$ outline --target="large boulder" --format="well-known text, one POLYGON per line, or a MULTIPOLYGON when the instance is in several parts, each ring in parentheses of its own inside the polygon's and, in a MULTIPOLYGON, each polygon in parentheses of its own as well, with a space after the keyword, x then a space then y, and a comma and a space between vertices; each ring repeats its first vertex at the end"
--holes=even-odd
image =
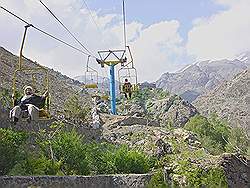
POLYGON ((186 101, 185 101, 178 96, 174 95, 162 100, 151 101, 148 105, 148 112, 152 114, 155 118, 159 118, 163 124, 169 124, 174 127, 178 128, 179 127, 183 127, 188 121, 191 117, 195 116, 198 112, 196 108, 190 103, 186 101))

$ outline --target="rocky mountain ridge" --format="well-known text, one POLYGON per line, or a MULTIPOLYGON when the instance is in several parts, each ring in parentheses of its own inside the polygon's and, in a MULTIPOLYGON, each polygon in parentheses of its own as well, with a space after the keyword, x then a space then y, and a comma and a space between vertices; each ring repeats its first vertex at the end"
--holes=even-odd
POLYGON ((199 112, 206 116, 210 114, 215 113, 227 121, 233 126, 236 127, 238 126, 243 127, 250 135, 250 119, 249 115, 250 99, 250 94, 249 90, 250 86, 250 69, 248 69, 238 74, 230 80, 224 82, 213 90, 200 96, 194 101, 194 105, 198 108, 199 112))
POLYGON ((190 102, 194 101, 200 94, 204 93, 213 89, 221 83, 226 80, 230 79, 237 74, 247 69, 250 63, 250 53, 244 53, 236 59, 232 60, 206 61, 197 62, 193 64, 187 66, 179 71, 175 73, 164 73, 159 80, 156 81, 157 87, 165 89, 173 93, 178 94, 186 100, 190 102))

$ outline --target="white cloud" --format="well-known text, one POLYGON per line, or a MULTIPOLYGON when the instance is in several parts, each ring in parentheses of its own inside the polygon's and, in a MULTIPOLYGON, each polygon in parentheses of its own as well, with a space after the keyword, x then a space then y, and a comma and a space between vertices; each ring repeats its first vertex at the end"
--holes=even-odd
MULTIPOLYGON (((174 71, 180 67, 178 60, 175 56, 183 56, 182 40, 178 33, 179 21, 167 21, 154 24, 144 29, 142 23, 134 22, 127 24, 128 43, 131 45, 133 53, 135 57, 135 64, 138 69, 140 80, 146 80, 153 81, 159 77, 164 71, 174 71)), ((88 11, 82 7, 82 1, 76 0, 56 1, 43 0, 50 8, 90 50, 97 55, 97 50, 104 49, 123 48, 123 44, 122 15, 112 14, 101 15, 97 12, 92 11, 92 15, 99 28, 99 32, 94 23, 88 11)), ((86 57, 45 36, 31 28, 29 29, 26 44, 24 51, 24 55, 44 65, 55 69, 72 77, 78 75, 84 74, 83 70, 86 65, 86 57)), ((39 27, 53 34, 62 39, 80 47, 69 35, 49 14, 37 1, 29 0, 3 0, 2 5, 35 24, 39 27)), ((0 25, 6 25, 1 31, 0 40, 0 45, 5 47, 16 54, 18 54, 20 44, 23 31, 23 25, 19 22, 4 12, 0 10, 0 25)), ((94 59, 91 64, 102 72, 94 59)))
POLYGON ((179 58, 182 57, 185 50, 182 47, 182 39, 178 33, 179 23, 178 21, 165 21, 152 25, 145 29, 141 30, 139 38, 132 43, 131 42, 131 46, 134 52, 135 58, 134 56, 135 62, 138 66, 140 80, 144 80, 148 79, 151 80, 155 80, 160 77, 163 72, 170 71, 175 71, 182 66, 180 63, 179 58))
POLYGON ((215 0, 215 2, 221 4, 229 6, 230 7, 226 10, 218 13, 208 18, 200 18, 195 20, 194 25, 188 35, 187 50, 190 55, 194 55, 198 60, 215 59, 222 59, 226 58, 231 59, 243 52, 250 50, 250 39, 249 35, 250 31, 250 0, 215 0))

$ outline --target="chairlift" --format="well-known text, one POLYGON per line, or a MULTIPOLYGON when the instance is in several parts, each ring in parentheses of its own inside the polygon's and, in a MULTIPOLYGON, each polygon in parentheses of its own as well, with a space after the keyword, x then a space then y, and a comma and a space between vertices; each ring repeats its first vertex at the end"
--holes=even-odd
MULTIPOLYGON (((40 92, 48 91, 49 94, 49 74, 48 69, 36 63, 36 67, 24 67, 23 64, 23 59, 24 57, 22 52, 24 47, 25 40, 27 33, 27 29, 31 26, 30 24, 25 26, 25 29, 23 37, 20 51, 18 67, 17 68, 14 72, 13 79, 12 87, 13 99, 13 108, 14 106, 18 96, 17 95, 17 86, 19 83, 19 88, 22 88, 21 84, 18 79, 20 76, 20 74, 24 74, 25 78, 26 77, 30 76, 31 84, 29 83, 34 89, 37 94, 43 94, 40 92), (42 84, 40 84, 40 91, 38 90, 39 86, 37 82, 36 77, 39 75, 44 75, 44 78, 40 80, 42 84)), ((48 120, 51 118, 50 111, 50 95, 48 95, 45 100, 45 102, 39 110, 39 119, 37 120, 48 120)), ((25 111, 22 113, 23 117, 22 115, 23 119, 27 113, 25 111)))
POLYGON ((126 79, 131 83, 132 87, 132 92, 134 92, 138 90, 139 89, 138 84, 138 79, 137 70, 134 66, 134 63, 132 54, 129 46, 126 47, 129 53, 129 57, 130 61, 119 69, 118 72, 118 79, 120 86, 119 84, 120 93, 123 93, 123 86, 125 82, 125 78, 126 79))
POLYGON ((107 88, 106 82, 107 84, 109 81, 109 79, 105 77, 103 77, 101 83, 101 92, 100 90, 101 94, 101 99, 105 101, 108 101, 109 99, 108 91, 106 90, 107 88))
POLYGON ((84 88, 87 89, 97 89, 98 87, 98 71, 97 71, 93 68, 89 66, 90 56, 88 56, 87 61, 87 66, 85 74, 85 81, 84 88))

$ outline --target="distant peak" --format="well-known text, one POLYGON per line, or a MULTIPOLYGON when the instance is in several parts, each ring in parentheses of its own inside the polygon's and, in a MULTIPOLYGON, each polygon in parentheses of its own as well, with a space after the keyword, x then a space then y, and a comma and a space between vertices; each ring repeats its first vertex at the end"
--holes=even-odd
POLYGON ((244 62, 250 60, 250 52, 245 52, 243 53, 242 53, 235 58, 238 60, 244 62))

